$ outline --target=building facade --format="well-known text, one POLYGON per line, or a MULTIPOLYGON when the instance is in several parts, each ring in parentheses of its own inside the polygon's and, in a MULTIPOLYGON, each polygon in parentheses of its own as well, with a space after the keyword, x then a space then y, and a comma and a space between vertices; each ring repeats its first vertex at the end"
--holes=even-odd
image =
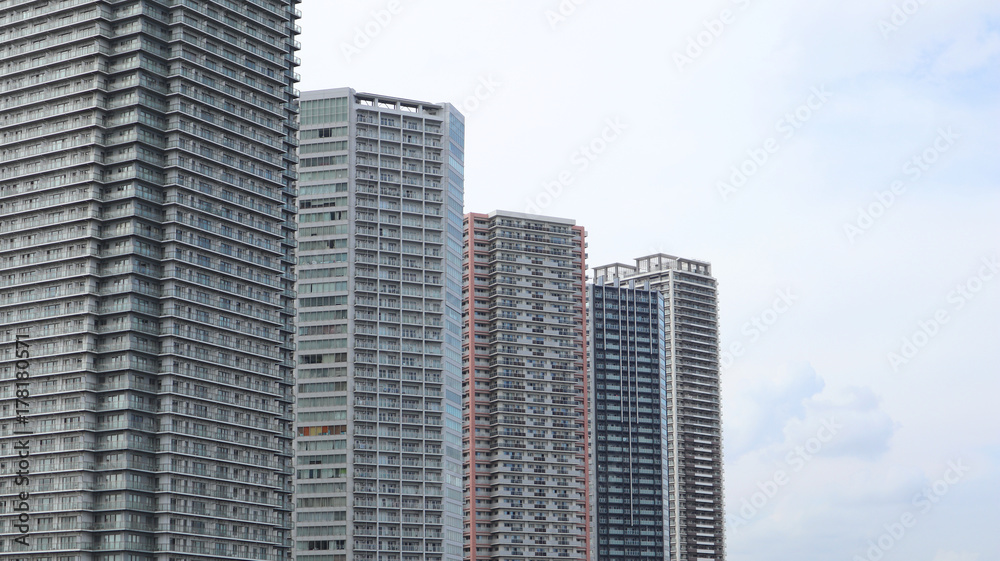
POLYGON ((664 297, 646 283, 606 281, 598 275, 588 289, 589 343, 592 356, 591 388, 593 435, 593 504, 595 520, 596 560, 601 561, 637 561, 641 559, 669 559, 667 544, 669 526, 667 517, 668 487, 666 483, 667 454, 666 441, 668 436, 664 342, 664 297))
POLYGON ((666 360, 665 382, 666 438, 665 478, 668 489, 667 517, 669 532, 667 536, 668 559, 682 561, 725 559, 721 419, 720 405, 717 285, 709 263, 661 254, 636 259, 635 265, 614 264, 594 269, 594 276, 606 282, 645 283, 663 295, 665 314, 663 346, 666 360))
POLYGON ((296 441, 296 558, 300 561, 460 561, 461 553, 461 261, 464 117, 453 106, 364 93, 345 88, 302 93, 300 165, 296 441))
POLYGON ((54 561, 286 560, 291 545, 292 339, 295 188, 296 68, 297 0, 144 0, 113 2, 94 0, 0 0, 0 400, 0 558, 54 561))
POLYGON ((586 231, 569 220, 500 211, 465 215, 464 317, 464 412, 466 560, 514 560, 589 559, 590 517, 587 498, 589 470, 585 329, 586 231))

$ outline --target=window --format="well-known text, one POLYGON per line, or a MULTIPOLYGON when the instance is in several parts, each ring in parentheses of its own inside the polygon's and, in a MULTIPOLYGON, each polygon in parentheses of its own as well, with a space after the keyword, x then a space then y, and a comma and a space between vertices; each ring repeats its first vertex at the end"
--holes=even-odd
POLYGON ((348 98, 337 98, 303 101, 301 104, 301 124, 304 126, 309 125, 330 123, 345 122, 348 120, 348 98))

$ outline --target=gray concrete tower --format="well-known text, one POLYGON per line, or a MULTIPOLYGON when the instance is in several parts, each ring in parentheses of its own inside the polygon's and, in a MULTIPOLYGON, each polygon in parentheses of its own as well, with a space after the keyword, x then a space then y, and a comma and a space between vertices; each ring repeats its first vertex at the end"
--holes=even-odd
POLYGON ((292 299, 294 250, 296 90, 296 0, 0 0, 0 458, 0 558, 54 561, 285 560, 290 556, 291 502, 292 299))
POLYGON ((464 123, 462 115, 449 104, 431 103, 341 89, 304 92, 302 106, 298 304, 299 313, 296 427, 296 556, 299 561, 459 561, 461 556, 461 425, 460 306, 464 123))

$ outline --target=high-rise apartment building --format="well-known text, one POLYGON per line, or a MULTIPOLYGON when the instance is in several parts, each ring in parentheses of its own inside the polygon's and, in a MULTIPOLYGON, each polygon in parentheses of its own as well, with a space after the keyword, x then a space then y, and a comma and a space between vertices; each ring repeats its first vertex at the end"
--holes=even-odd
POLYGON ((597 561, 668 560, 667 537, 669 530, 666 507, 668 500, 666 439, 668 434, 664 342, 664 297, 645 282, 612 280, 597 276, 588 288, 589 343, 592 360, 591 392, 593 443, 593 501, 597 561))
POLYGON ((296 95, 296 0, 0 0, 0 459, 0 558, 54 561, 205 561, 223 559, 282 561, 290 557, 291 504, 292 300, 294 249, 296 95))
POLYGON ((717 287, 709 263, 661 254, 636 259, 635 265, 614 264, 594 269, 595 279, 603 279, 603 283, 645 283, 663 295, 665 316, 664 327, 666 440, 665 477, 668 490, 667 517, 669 531, 667 543, 670 561, 725 560, 719 365, 717 287))
POLYGON ((298 561, 461 561, 461 261, 464 119, 450 104, 422 102, 340 88, 302 94, 300 165, 296 441, 296 557, 298 561))
POLYGON ((473 561, 589 559, 590 521, 587 495, 589 474, 585 328, 586 233, 571 220, 498 211, 488 214, 467 214, 465 219, 464 304, 464 367, 465 511, 466 559, 473 561))

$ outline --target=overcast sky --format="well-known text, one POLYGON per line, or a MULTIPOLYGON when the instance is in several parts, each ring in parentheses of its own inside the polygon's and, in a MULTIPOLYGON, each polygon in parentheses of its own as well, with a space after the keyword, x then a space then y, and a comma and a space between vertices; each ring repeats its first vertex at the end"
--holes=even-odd
POLYGON ((661 252, 711 261, 720 283, 729 561, 825 561, 829 560, 992 561, 1000 558, 1000 367, 1000 4, 995 0, 717 0, 712 2, 463 0, 304 1, 301 90, 340 87, 454 104, 466 113, 466 211, 515 210, 572 218, 589 230, 590 266, 661 252))

